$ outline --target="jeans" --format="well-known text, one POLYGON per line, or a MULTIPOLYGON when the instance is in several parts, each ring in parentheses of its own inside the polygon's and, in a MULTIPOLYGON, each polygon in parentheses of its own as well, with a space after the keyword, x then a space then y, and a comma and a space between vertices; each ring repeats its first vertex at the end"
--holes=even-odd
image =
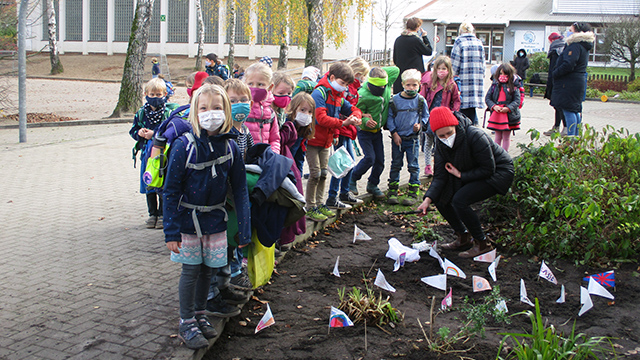
POLYGON ((219 268, 212 268, 212 274, 210 278, 207 294, 207 301, 215 297, 219 294, 219 289, 223 289, 228 287, 229 285, 231 275, 230 266, 228 263, 227 265, 219 268))
POLYGON ((190 319, 195 317, 196 311, 204 311, 206 307, 210 281, 214 269, 203 264, 195 265, 183 264, 181 276, 179 282, 179 311, 181 319, 190 319))
POLYGON ((320 205, 323 205, 323 197, 325 189, 325 184, 328 170, 327 170, 329 154, 329 148, 325 148, 313 146, 307 146, 307 160, 310 172, 305 195, 306 197, 306 202, 309 208, 313 208, 320 205))
POLYGON ((463 185, 454 195, 450 203, 445 205, 441 204, 435 204, 439 212, 456 232, 465 233, 465 225, 475 240, 482 241, 486 238, 477 215, 470 205, 479 201, 487 199, 497 194, 496 190, 484 180, 480 180, 463 185))
MULTIPOLYGON (((337 197, 338 191, 339 189, 341 194, 345 194, 349 192, 349 183, 352 175, 353 169, 351 169, 343 178, 338 178, 332 177, 330 181, 329 193, 328 198, 332 199, 337 197)), ((349 138, 345 136, 339 136, 338 140, 338 144, 334 146, 334 151, 344 146, 353 159, 355 159, 355 154, 353 145, 353 141, 349 138)))
POLYGON ((568 111, 563 109, 563 113, 566 120, 567 134, 569 136, 578 136, 579 132, 579 128, 582 120, 580 113, 568 111))
POLYGON ((382 130, 375 133, 367 131, 359 130, 358 133, 358 140, 364 154, 364 158, 359 162, 353 170, 351 175, 353 179, 357 181, 361 179, 364 174, 372 167, 371 173, 368 179, 368 185, 377 186, 380 182, 380 177, 384 169, 384 148, 382 130))
POLYGON ((151 192, 146 194, 146 198, 148 207, 148 211, 150 216, 162 216, 162 194, 154 192, 151 192))
POLYGON ((464 114, 466 116, 471 120, 473 125, 476 126, 478 125, 478 120, 476 112, 476 108, 468 108, 464 109, 460 109, 460 112, 464 114))
POLYGON ((419 164, 418 160, 419 152, 419 140, 417 136, 403 139, 400 146, 396 145, 393 141, 391 145, 392 151, 392 157, 391 168, 389 178, 389 183, 398 183, 400 178, 400 171, 403 166, 403 155, 406 153, 407 164, 410 175, 409 184, 416 185, 420 185, 419 174, 419 164))

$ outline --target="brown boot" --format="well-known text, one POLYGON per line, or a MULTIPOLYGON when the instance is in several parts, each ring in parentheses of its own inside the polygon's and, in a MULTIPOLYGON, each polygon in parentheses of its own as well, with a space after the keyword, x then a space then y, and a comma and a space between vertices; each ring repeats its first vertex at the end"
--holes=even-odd
POLYGON ((490 251, 494 249, 493 248, 490 243, 488 237, 483 241, 479 241, 475 239, 472 240, 473 246, 470 250, 465 251, 458 254, 459 257, 464 258, 472 258, 490 251))
POLYGON ((440 246, 441 249, 448 250, 464 250, 469 248, 473 245, 471 239, 471 233, 467 232, 462 233, 456 232, 456 240, 450 243, 444 244, 440 246))

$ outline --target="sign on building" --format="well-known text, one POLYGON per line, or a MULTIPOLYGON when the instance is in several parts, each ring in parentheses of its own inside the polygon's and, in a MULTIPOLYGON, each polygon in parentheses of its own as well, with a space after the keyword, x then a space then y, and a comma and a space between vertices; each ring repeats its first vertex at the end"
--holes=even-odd
POLYGON ((515 44, 514 49, 516 52, 520 49, 525 49, 528 54, 544 51, 545 44, 545 40, 546 40, 544 31, 520 30, 515 30, 515 44))

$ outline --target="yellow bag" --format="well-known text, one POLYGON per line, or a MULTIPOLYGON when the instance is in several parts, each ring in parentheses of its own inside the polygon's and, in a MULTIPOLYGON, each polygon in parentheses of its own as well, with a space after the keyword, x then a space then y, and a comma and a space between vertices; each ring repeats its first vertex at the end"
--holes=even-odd
POLYGON ((165 146, 165 147, 159 154, 155 155, 152 153, 147 161, 146 167, 143 176, 143 180, 147 187, 148 188, 162 188, 164 183, 165 176, 167 171, 169 146, 165 146))
POLYGON ((263 246, 258 239, 255 231, 252 231, 252 242, 249 246, 248 257, 247 272, 254 289, 266 284, 270 279, 274 268, 275 254, 275 244, 270 247, 263 246))

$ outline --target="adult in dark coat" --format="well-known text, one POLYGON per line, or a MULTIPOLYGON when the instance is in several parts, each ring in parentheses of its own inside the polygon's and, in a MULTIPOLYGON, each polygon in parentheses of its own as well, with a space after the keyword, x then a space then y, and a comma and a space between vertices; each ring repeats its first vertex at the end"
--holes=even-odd
POLYGON ((553 85, 551 100, 551 106, 562 109, 566 120, 568 136, 577 136, 579 126, 581 122, 582 103, 584 99, 586 88, 586 71, 588 64, 588 60, 589 52, 593 46, 595 36, 589 23, 577 22, 572 25, 566 35, 566 46, 559 58, 556 66, 552 73, 553 85))
MULTIPOLYGON (((551 100, 553 85, 553 80, 552 73, 557 64, 557 61, 566 45, 563 36, 556 32, 554 32, 549 35, 548 39, 551 43, 549 48, 547 57, 549 61, 548 78, 544 98, 551 100)), ((562 109, 555 108, 555 121, 553 127, 549 130, 542 133, 546 136, 550 136, 554 133, 558 132, 560 124, 562 121, 564 135, 566 135, 566 123, 562 109)))
POLYGON ((455 231, 457 237, 454 242, 442 245, 442 249, 461 250, 472 248, 459 254, 460 257, 467 258, 474 257, 492 250, 490 243, 483 231, 478 217, 470 205, 498 194, 506 194, 514 178, 514 166, 510 155, 493 141, 482 129, 472 126, 470 120, 460 112, 453 112, 445 107, 437 107, 430 112, 430 125, 437 138, 435 156, 434 177, 422 203, 418 208, 424 214, 432 202, 455 231))
MULTIPOLYGON (((399 37, 395 40, 393 54, 393 59, 394 63, 400 70, 400 75, 407 69, 417 69, 421 74, 425 72, 423 58, 423 54, 428 56, 432 54, 432 48, 425 33, 421 30, 422 20, 414 17, 407 20, 406 24, 406 28, 399 37)), ((393 86, 393 92, 397 94, 403 91, 401 76, 398 77, 393 86)))
POLYGON ((521 79, 526 80, 526 70, 530 67, 530 63, 525 49, 524 48, 517 51, 516 57, 511 63, 515 68, 517 72, 521 79))

